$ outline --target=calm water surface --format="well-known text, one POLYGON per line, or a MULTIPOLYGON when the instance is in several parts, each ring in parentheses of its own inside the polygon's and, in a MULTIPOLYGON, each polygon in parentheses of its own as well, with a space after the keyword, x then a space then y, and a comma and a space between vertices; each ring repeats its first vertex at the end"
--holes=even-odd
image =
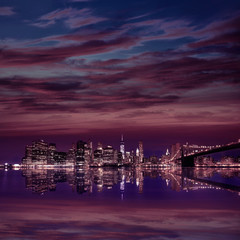
POLYGON ((221 169, 207 168, 183 170, 179 169, 169 170, 165 169, 159 170, 127 169, 93 168, 91 169, 64 169, 20 170, 0 171, 0 239, 102 239, 106 240, 119 239, 147 239, 152 240, 163 239, 225 239, 240 239, 240 169, 221 169))

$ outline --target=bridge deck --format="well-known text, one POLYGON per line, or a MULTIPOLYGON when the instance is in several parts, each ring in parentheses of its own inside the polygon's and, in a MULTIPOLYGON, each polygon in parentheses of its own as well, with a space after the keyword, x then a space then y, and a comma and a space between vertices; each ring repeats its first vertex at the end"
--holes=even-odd
MULTIPOLYGON (((185 160, 190 159, 192 159, 199 156, 202 156, 215 153, 225 151, 236 149, 240 148, 240 142, 236 143, 234 143, 222 146, 218 148, 213 148, 206 151, 198 152, 194 154, 192 154, 185 156, 184 157, 185 160)), ((182 160, 182 158, 178 158, 177 160, 182 160)))

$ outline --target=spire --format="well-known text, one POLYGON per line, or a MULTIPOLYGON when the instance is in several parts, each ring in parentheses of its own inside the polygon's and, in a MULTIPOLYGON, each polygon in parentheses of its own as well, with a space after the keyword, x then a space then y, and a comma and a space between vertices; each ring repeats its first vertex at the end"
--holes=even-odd
POLYGON ((122 154, 123 160, 125 157, 125 151, 123 137, 123 133, 121 136, 120 147, 120 151, 122 154))
POLYGON ((170 154, 168 149, 167 148, 166 155, 167 156, 171 155, 170 154))

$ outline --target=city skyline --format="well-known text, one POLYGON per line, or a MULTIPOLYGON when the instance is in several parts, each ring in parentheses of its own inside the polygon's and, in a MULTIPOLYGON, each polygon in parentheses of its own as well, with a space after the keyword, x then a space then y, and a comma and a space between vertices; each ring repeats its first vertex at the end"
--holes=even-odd
MULTIPOLYGON (((44 143, 48 147, 52 148, 54 151, 58 150, 57 152, 65 154, 65 160, 70 150, 75 150, 80 146, 89 150, 93 157, 93 151, 98 149, 99 147, 102 149, 109 147, 118 152, 124 159, 127 155, 136 156, 139 158, 139 163, 143 163, 143 160, 154 158, 161 160, 168 156, 166 160, 168 160, 168 157, 172 158, 176 153, 179 159, 181 154, 178 150, 182 148, 187 149, 189 148, 194 149, 198 149, 198 151, 217 148, 223 146, 227 146, 233 144, 239 145, 240 138, 231 140, 230 142, 219 142, 216 144, 206 144, 207 141, 203 141, 202 143, 198 144, 196 142, 182 141, 169 143, 165 143, 159 144, 159 141, 151 142, 146 142, 146 146, 141 139, 134 142, 131 139, 127 141, 127 145, 123 138, 123 134, 121 134, 117 142, 117 138, 112 142, 105 136, 103 143, 95 139, 85 139, 79 140, 79 138, 71 139, 71 142, 66 141, 66 138, 62 139, 58 139, 55 143, 56 137, 48 138, 39 138, 31 139, 25 138, 25 144, 22 138, 16 140, 20 142, 14 142, 12 137, 4 139, 7 141, 1 143, 2 148, 0 161, 0 165, 7 163, 13 164, 17 164, 22 162, 22 158, 26 152, 26 148, 31 144, 40 143, 44 143), (4 149, 5 145, 8 147, 4 149), (59 146, 56 148, 57 144, 59 146)), ((239 150, 236 150, 229 152, 230 156, 235 158, 239 157, 239 150)))
POLYGON ((88 141, 82 140, 72 143, 70 147, 67 150, 59 149, 56 143, 51 142, 47 142, 42 139, 35 140, 30 144, 28 143, 25 147, 24 155, 14 162, 10 161, 0 162, 0 167, 9 168, 16 167, 31 168, 66 167, 82 167, 86 168, 93 167, 144 167, 153 167, 162 168, 169 167, 173 168, 178 167, 228 167, 239 166, 240 160, 239 150, 240 146, 240 139, 226 144, 209 145, 199 145, 187 142, 185 144, 177 142, 167 147, 165 152, 158 154, 143 150, 145 149, 142 140, 135 144, 135 148, 131 148, 124 143, 123 135, 121 135, 118 148, 114 147, 111 143, 103 144, 99 142, 93 145, 93 141, 89 139, 88 141))

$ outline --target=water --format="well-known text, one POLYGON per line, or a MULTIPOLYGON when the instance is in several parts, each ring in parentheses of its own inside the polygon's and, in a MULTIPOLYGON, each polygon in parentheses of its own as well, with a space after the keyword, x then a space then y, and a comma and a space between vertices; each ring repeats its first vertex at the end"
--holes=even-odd
POLYGON ((0 170, 0 239, 102 239, 107 240, 120 239, 175 239, 179 240, 186 239, 239 239, 240 233, 240 169, 197 168, 185 170, 177 169, 147 169, 89 168, 85 169, 53 169, 6 171, 0 170))

